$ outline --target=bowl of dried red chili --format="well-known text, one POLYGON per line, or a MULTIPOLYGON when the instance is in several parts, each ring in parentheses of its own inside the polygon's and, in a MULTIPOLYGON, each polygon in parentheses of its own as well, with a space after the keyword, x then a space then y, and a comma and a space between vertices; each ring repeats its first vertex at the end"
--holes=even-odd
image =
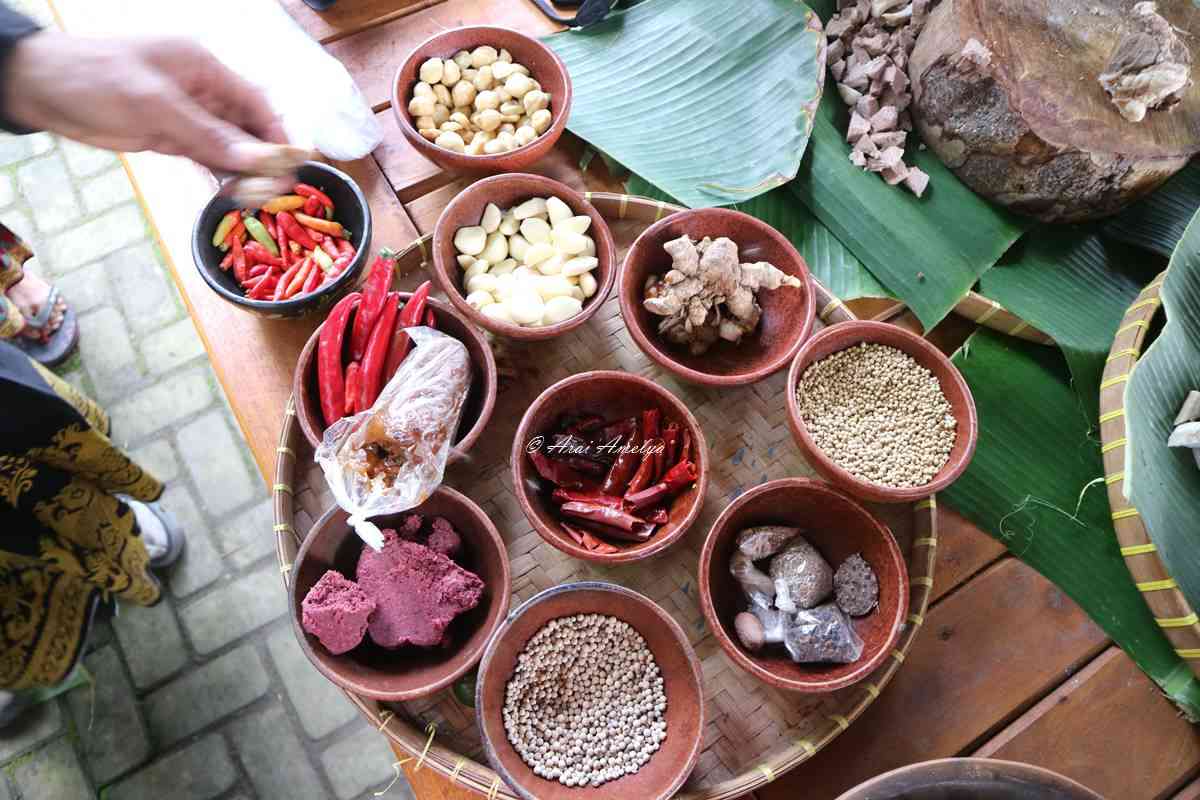
POLYGON ((681 538, 701 512, 708 481, 709 452, 700 425, 685 404, 655 382, 640 376, 618 371, 592 371, 571 376, 547 388, 528 408, 517 430, 511 453, 511 467, 518 500, 533 528, 551 545, 576 558, 603 563, 623 563, 647 558, 663 551, 681 538))
POLYGON ((408 353, 410 342, 403 329, 420 325, 431 327, 463 342, 471 361, 471 381, 450 455, 452 461, 460 458, 476 443, 491 417, 497 395, 497 370, 493 353, 484 332, 464 320, 449 304, 429 296, 431 285, 428 281, 413 292, 389 292, 395 262, 381 255, 373 264, 360 290, 344 296, 312 335, 300 355, 293 379, 293 399, 302 431, 314 449, 320 444, 325 429, 338 419, 370 408, 408 353))
POLYGON ((202 210, 193 229, 192 244, 194 262, 206 283, 223 299, 254 314, 268 318, 295 318, 325 308, 355 284, 368 258, 372 232, 372 219, 366 197, 352 178, 336 168, 317 162, 307 162, 301 167, 292 193, 275 198, 258 209, 243 209, 230 197, 217 193, 202 210))

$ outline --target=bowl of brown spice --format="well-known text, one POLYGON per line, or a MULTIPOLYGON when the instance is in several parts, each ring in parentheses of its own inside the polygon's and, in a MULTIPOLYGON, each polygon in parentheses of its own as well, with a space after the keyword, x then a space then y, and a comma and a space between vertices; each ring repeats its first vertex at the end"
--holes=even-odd
POLYGON ((487 645, 477 674, 475 709, 484 749, 492 766, 517 795, 528 800, 564 800, 586 794, 595 800, 667 800, 682 786, 699 758, 705 719, 700 663, 682 626, 658 604, 626 587, 604 582, 580 582, 548 588, 524 603, 504 622, 487 645))
POLYGON ((978 420, 972 393, 960 373, 945 355, 923 338, 894 325, 870 321, 848 321, 826 328, 807 342, 796 355, 789 372, 787 395, 790 430, 806 458, 824 478, 861 499, 889 503, 917 501, 945 488, 967 469, 978 439, 978 420))

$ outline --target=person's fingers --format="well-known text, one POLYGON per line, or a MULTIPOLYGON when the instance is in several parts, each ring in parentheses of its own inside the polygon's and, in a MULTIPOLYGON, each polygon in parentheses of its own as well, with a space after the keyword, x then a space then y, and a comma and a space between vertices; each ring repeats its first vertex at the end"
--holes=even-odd
POLYGON ((178 91, 161 93, 155 114, 156 140, 152 148, 161 152, 186 156, 210 168, 234 173, 253 172, 258 164, 271 157, 277 146, 256 139, 237 126, 214 115, 190 97, 178 91))

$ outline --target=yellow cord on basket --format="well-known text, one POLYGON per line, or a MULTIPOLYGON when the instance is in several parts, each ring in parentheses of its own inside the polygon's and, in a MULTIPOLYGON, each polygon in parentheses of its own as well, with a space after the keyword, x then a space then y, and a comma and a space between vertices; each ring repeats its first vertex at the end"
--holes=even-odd
POLYGON ((768 782, 774 782, 776 775, 772 768, 765 764, 762 764, 757 766, 768 782))
POLYGON ((420 770, 423 765, 436 734, 436 723, 430 722, 426 729, 429 734, 428 738, 414 768, 414 772, 420 770))
POLYGON ((395 773, 394 777, 390 783, 382 790, 373 793, 373 797, 380 797, 388 793, 402 776, 401 769, 402 764, 411 759, 404 759, 406 760, 394 762, 392 766, 395 773))
POLYGON ((387 710, 381 716, 382 721, 378 728, 378 732, 383 732, 386 726, 391 719, 394 715, 393 711, 387 710))
POLYGON ((496 775, 487 794, 487 800, 496 800, 501 782, 500 778, 496 775))
POLYGON ((459 758, 450 776, 451 783, 456 782, 462 769, 465 764, 465 759, 459 758))

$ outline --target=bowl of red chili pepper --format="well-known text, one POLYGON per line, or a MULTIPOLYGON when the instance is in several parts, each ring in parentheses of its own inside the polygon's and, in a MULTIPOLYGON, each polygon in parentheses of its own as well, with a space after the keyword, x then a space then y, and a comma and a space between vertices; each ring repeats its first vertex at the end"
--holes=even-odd
POLYGON ((260 316, 271 318, 295 318, 326 307, 355 283, 367 260, 373 224, 367 200, 355 181, 340 170, 318 162, 308 162, 300 168, 293 192, 270 200, 258 209, 242 209, 228 196, 217 193, 202 210, 193 231, 193 258, 204 280, 223 299, 260 316))
POLYGON ((396 262, 386 250, 374 261, 360 289, 342 297, 308 341, 299 358, 293 380, 293 394, 297 416, 305 436, 315 449, 320 443, 327 427, 342 418, 370 408, 410 351, 411 341, 405 330, 419 325, 434 328, 462 342, 468 350, 472 372, 468 393, 450 455, 451 462, 462 457, 479 438, 491 417, 497 395, 497 371, 494 355, 483 331, 468 323, 446 303, 430 296, 431 284, 428 280, 411 292, 390 291, 396 262))
POLYGON ((518 501, 534 529, 551 545, 574 557, 594 562, 623 563, 644 559, 664 551, 682 537, 701 512, 708 481, 708 450, 701 427, 684 403, 655 382, 640 376, 618 371, 593 371, 573 375, 549 387, 531 404, 518 427, 511 454, 511 468, 518 501))

